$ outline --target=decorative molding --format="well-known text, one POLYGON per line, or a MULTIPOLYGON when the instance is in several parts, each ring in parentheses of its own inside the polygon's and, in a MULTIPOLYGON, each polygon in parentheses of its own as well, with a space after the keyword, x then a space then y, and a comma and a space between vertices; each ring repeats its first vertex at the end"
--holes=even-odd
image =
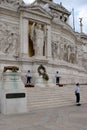
POLYGON ((21 11, 25 12, 28 12, 32 14, 39 15, 37 16, 45 17, 51 19, 52 19, 52 16, 45 10, 40 6, 36 5, 38 6, 32 6, 34 7, 30 6, 26 7, 27 8, 23 7, 19 7, 19 11, 23 12, 21 11))

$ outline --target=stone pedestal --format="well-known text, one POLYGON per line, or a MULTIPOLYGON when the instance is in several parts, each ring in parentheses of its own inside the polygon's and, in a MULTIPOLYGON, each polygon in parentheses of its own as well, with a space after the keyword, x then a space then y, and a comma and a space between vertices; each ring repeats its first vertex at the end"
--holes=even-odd
POLYGON ((20 73, 16 72, 4 72, 2 75, 1 91, 1 113, 6 114, 11 114, 22 113, 27 112, 27 103, 26 90, 23 83, 22 82, 21 78, 20 73))
POLYGON ((48 80, 48 81, 42 78, 42 76, 39 76, 36 81, 35 86, 36 87, 54 87, 55 85, 55 83, 53 83, 48 80))
POLYGON ((48 85, 48 81, 46 81, 46 80, 41 77, 43 76, 39 76, 39 77, 36 82, 35 86, 38 87, 47 87, 48 85))

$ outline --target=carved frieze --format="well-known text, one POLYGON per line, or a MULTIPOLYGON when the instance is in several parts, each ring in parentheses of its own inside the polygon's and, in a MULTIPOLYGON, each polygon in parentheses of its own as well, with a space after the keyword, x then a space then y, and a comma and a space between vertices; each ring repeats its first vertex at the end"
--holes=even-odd
POLYGON ((16 55, 16 54, 18 51, 18 46, 19 36, 18 29, 17 25, 12 25, 14 24, 7 23, 3 21, 0 21, 0 54, 5 54, 16 55))
MULTIPOLYGON (((63 55, 63 60, 64 60, 71 63, 76 63, 77 59, 77 55, 76 57, 77 53, 77 49, 74 43, 73 43, 67 39, 62 37, 61 40, 61 44, 63 44, 63 49, 62 50, 64 54, 63 55)), ((60 49, 60 51, 61 51, 61 50, 60 49)))
POLYGON ((7 5, 5 6, 11 7, 9 6, 18 7, 20 5, 24 4, 25 3, 21 0, 0 0, 0 4, 3 5, 7 5))
POLYGON ((59 59, 59 35, 55 33, 52 33, 52 38, 51 45, 52 53, 52 57, 55 59, 59 59))
POLYGON ((52 41, 51 45, 52 51, 52 57, 56 59, 57 59, 58 55, 58 46, 57 41, 52 41))
MULTIPOLYGON (((77 49, 78 49, 76 45, 74 44, 76 43, 73 43, 69 40, 63 37, 59 37, 59 35, 54 33, 52 33, 52 40, 51 44, 52 52, 52 57, 58 59, 63 60, 70 63, 75 64, 77 63, 79 54, 78 53, 77 55, 78 51, 77 49)), ((82 53, 82 52, 83 51, 79 52, 82 53)))

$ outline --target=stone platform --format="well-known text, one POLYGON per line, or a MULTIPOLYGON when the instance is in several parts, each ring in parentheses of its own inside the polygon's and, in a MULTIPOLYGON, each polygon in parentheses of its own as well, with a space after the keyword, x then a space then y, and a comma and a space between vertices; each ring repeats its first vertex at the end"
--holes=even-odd
POLYGON ((40 110, 32 111, 29 112, 24 114, 10 115, 6 115, 0 114, 0 130, 87 130, 87 104, 82 104, 81 106, 71 105, 72 106, 60 107, 52 108, 48 109, 44 109, 40 110))

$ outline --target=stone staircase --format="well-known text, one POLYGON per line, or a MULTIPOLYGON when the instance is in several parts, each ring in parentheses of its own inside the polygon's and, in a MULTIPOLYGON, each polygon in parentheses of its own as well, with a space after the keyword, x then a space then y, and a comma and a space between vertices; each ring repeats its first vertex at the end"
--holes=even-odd
MULTIPOLYGON (((57 86, 51 87, 36 87, 26 88, 27 92, 27 100, 28 110, 33 110, 47 108, 58 107, 71 105, 75 105, 75 102, 76 98, 74 93, 75 89, 75 85, 65 85, 62 87, 57 86)), ((87 86, 85 85, 81 85, 81 103, 87 103, 87 86)))

